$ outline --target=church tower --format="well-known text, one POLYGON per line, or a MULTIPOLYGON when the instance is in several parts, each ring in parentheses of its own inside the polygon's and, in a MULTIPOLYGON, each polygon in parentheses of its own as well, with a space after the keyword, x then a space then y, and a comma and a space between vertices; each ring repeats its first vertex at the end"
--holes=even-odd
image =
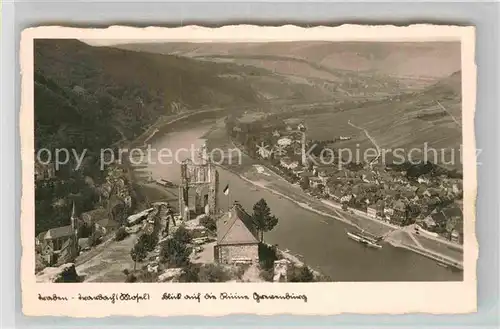
POLYGON ((75 202, 73 201, 71 217, 71 226, 73 233, 72 240, 72 254, 77 255, 78 253, 78 218, 76 213, 76 209, 75 202))

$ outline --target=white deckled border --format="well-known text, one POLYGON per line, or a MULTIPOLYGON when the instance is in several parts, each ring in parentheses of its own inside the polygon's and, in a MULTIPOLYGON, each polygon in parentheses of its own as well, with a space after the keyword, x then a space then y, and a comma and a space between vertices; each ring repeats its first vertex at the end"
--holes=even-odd
POLYGON ((188 26, 176 28, 161 28, 155 27, 139 28, 114 26, 104 29, 87 29, 52 26, 25 29, 22 34, 21 47, 22 92, 20 123, 22 163, 21 233, 23 249, 21 267, 22 296, 23 312, 27 315, 54 315, 78 317, 101 317, 113 315, 145 316, 192 315, 220 316, 233 313, 266 315, 275 314, 327 315, 340 313, 393 314, 420 312, 439 314, 444 313, 464 313, 473 312, 477 310, 476 275, 476 263, 478 255, 478 246, 475 233, 475 204, 477 189, 477 182, 474 128, 474 117, 476 96, 475 27, 439 26, 422 24, 402 27, 380 26, 344 25, 337 27, 320 27, 306 28, 289 25, 277 27, 266 27, 246 25, 226 26, 219 28, 188 26), (36 283, 34 272, 34 185, 33 56, 33 38, 63 38, 80 39, 95 45, 107 45, 110 40, 130 41, 140 39, 146 42, 162 41, 195 42, 251 42, 315 40, 328 41, 380 41, 393 42, 462 41, 462 89, 463 105, 462 110, 464 190, 464 282, 429 282, 301 283, 249 283, 197 284, 124 283, 46 284, 36 283), (217 294, 222 291, 250 295, 254 292, 308 294, 308 303, 297 300, 287 301, 264 301, 260 302, 234 300, 228 301, 202 301, 198 303, 192 301, 170 302, 161 301, 161 295, 165 292, 195 293, 199 291, 217 294), (132 294, 149 292, 154 300, 138 303, 115 303, 103 302, 83 303, 75 299, 68 302, 39 302, 38 293, 45 295, 56 293, 68 296, 78 296, 79 292, 86 294, 128 292, 132 294))

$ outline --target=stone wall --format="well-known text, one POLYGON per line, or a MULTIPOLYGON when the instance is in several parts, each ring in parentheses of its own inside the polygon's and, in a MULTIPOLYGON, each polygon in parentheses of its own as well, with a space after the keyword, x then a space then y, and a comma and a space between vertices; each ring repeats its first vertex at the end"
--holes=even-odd
POLYGON ((74 263, 68 263, 62 265, 58 267, 48 267, 36 274, 36 281, 40 283, 48 282, 48 283, 71 282, 81 282, 81 278, 78 275, 76 271, 74 263))
POLYGON ((219 262, 224 263, 231 263, 237 260, 245 259, 245 258, 249 259, 253 262, 258 262, 259 258, 258 253, 258 244, 250 244, 246 245, 221 245, 217 248, 220 254, 219 262))

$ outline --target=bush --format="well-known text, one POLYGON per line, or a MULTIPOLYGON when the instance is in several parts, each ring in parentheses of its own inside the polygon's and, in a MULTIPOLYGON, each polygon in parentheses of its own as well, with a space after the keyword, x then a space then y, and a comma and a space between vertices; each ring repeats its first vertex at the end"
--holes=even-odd
POLYGON ((189 262, 189 257, 191 253, 191 248, 188 247, 179 240, 173 238, 165 241, 162 245, 160 251, 160 262, 167 264, 168 267, 181 267, 187 265, 189 262))
POLYGON ((128 283, 132 283, 137 281, 137 277, 127 269, 126 269, 122 271, 124 273, 126 277, 125 282, 128 283))
POLYGON ((141 272, 139 279, 140 282, 157 282, 158 280, 158 273, 152 273, 146 270, 141 272))
POLYGON ((206 216, 207 217, 202 217, 200 220, 200 225, 204 226, 206 228, 210 231, 215 232, 216 230, 216 222, 212 217, 206 216))
POLYGON ((260 262, 260 266, 264 269, 269 269, 273 268, 274 262, 274 261, 278 259, 276 246, 270 246, 266 244, 260 243, 258 249, 259 258, 260 262))
POLYGON ((309 268, 309 267, 304 265, 299 267, 295 266, 291 266, 288 275, 288 281, 291 282, 313 282, 314 280, 314 275, 310 269, 309 268))
POLYGON ((241 264, 236 267, 235 275, 236 274, 237 279, 242 279, 246 271, 250 268, 250 264, 241 264))
POLYGON ((260 277, 264 280, 269 282, 273 282, 274 274, 274 269, 272 268, 267 268, 269 269, 263 268, 262 268, 260 272, 260 277))
POLYGON ((138 241, 131 250, 130 252, 132 260, 134 261, 134 271, 136 268, 136 263, 139 262, 143 261, 146 258, 147 254, 146 249, 145 251, 144 245, 139 242, 141 241, 138 241))
POLYGON ((125 239, 130 234, 126 231, 125 227, 121 226, 116 232, 115 235, 115 240, 117 241, 121 241, 125 239))
POLYGON ((200 267, 197 265, 190 263, 185 267, 183 272, 179 278, 179 282, 199 282, 199 277, 200 267))
POLYGON ((200 268, 199 275, 199 282, 225 282, 229 280, 230 279, 230 275, 219 265, 213 264, 208 264, 200 268))
POLYGON ((186 244, 191 243, 192 239, 192 237, 191 232, 184 227, 185 226, 181 226, 174 232, 173 236, 173 240, 177 240, 178 241, 182 244, 186 244))
POLYGON ((134 274, 130 273, 126 276, 125 282, 128 283, 132 283, 137 282, 137 278, 134 274))

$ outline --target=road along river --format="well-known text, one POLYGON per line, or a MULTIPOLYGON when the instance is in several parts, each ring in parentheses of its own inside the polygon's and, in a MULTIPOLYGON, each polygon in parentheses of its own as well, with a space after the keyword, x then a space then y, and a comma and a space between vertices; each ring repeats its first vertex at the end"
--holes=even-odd
MULTIPOLYGON (((279 223, 274 230, 265 234, 264 238, 267 243, 276 244, 283 250, 288 250, 310 266, 329 276, 335 281, 461 281, 463 272, 455 272, 440 266, 436 262, 409 251, 386 244, 379 250, 369 249, 347 238, 345 230, 351 228, 348 224, 326 217, 303 208, 293 202, 254 185, 227 170, 219 168, 220 181, 219 207, 227 210, 228 202, 238 200, 250 213, 254 203, 261 198, 265 199, 273 212, 279 219, 279 223), (230 200, 221 191, 227 183, 230 187, 230 200)), ((205 122, 198 125, 191 125, 185 129, 155 136, 150 140, 151 148, 156 150, 167 149, 172 153, 180 149, 190 149, 192 145, 199 148, 204 142, 200 137, 212 127, 213 122, 205 122)), ((174 160, 172 164, 145 163, 139 170, 150 171, 153 179, 163 178, 178 184, 180 176, 180 166, 174 160)), ((153 154, 152 159, 157 159, 153 154)), ((187 159, 188 153, 184 153, 187 159)))

